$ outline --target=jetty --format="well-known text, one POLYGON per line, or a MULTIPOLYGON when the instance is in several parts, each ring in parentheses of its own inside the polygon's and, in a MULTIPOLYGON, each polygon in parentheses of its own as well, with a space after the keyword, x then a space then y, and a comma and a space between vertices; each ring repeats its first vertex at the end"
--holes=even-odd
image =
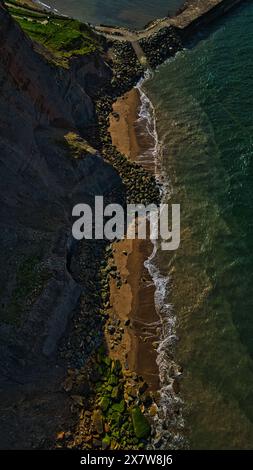
POLYGON ((103 35, 107 40, 114 41, 131 43, 136 54, 142 65, 149 63, 141 47, 140 42, 156 35, 162 30, 169 29, 173 29, 183 40, 190 36, 193 32, 211 23, 217 19, 223 16, 230 11, 236 6, 242 3, 245 0, 188 0, 180 13, 173 17, 167 17, 153 21, 145 29, 135 31, 127 28, 121 27, 100 25, 94 26, 94 30, 99 34, 103 35))

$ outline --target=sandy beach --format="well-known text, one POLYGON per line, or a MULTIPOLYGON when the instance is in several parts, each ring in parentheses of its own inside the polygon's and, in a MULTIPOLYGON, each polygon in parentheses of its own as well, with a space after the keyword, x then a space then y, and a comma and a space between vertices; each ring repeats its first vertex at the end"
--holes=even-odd
POLYGON ((138 118, 138 112, 140 105, 140 100, 139 91, 135 88, 134 88, 118 99, 113 106, 113 112, 110 116, 110 132, 113 144, 119 151, 127 156, 130 160, 135 161, 140 153, 141 151, 141 144, 139 141, 137 133, 136 122, 138 118))
MULTIPOLYGON (((113 244, 114 260, 122 280, 122 287, 117 287, 116 281, 112 278, 110 286, 110 303, 111 307, 110 316, 114 318, 119 318, 124 325, 124 332, 121 343, 110 351, 112 357, 121 359, 124 366, 142 376, 152 390, 157 390, 159 385, 159 379, 155 348, 157 339, 158 318, 154 303, 154 285, 148 271, 144 266, 144 261, 152 254, 153 246, 149 240, 125 240, 113 244)), ((133 89, 115 102, 113 108, 113 112, 110 118, 110 131, 113 143, 120 151, 133 161, 138 161, 138 157, 141 153, 143 140, 139 138, 138 128, 136 123, 140 106, 140 97, 138 89, 133 89)))

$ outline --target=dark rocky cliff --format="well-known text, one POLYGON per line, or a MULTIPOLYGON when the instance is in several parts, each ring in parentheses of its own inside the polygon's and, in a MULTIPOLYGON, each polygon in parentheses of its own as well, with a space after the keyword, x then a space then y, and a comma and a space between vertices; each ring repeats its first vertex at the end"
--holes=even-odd
POLYGON ((54 358, 58 343, 65 331, 81 292, 81 287, 74 281, 67 268, 67 249, 71 242, 71 213, 74 203, 91 201, 95 194, 108 194, 121 183, 118 175, 82 138, 87 127, 92 126, 95 120, 95 114, 92 97, 102 82, 110 77, 111 71, 97 52, 84 57, 72 58, 69 68, 59 67, 46 60, 44 52, 25 35, 0 1, 0 162, 1 184, 0 188, 1 208, 0 218, 1 232, 0 240, 1 284, 0 337, 1 439, 1 447, 32 446, 31 441, 24 444, 25 434, 17 439, 17 414, 11 419, 13 409, 29 395, 26 411, 20 410, 19 418, 26 423, 28 414, 33 415, 32 407, 46 401, 41 424, 36 417, 29 423, 30 433, 35 435, 40 425, 52 433, 59 423, 54 416, 57 399, 62 410, 65 405, 62 395, 57 396, 59 368, 55 369, 56 365, 54 358), (74 151, 76 146, 80 147, 77 157, 74 151), (55 395, 49 394, 53 389, 55 395))

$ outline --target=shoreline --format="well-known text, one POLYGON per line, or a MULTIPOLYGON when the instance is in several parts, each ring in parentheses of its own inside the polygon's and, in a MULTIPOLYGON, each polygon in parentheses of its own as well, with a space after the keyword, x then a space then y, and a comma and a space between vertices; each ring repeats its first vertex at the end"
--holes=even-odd
MULTIPOLYGON (((150 390, 153 394, 156 409, 152 417, 154 431, 151 442, 154 449, 158 441, 162 449, 166 449, 169 442, 181 449, 185 443, 184 434, 180 434, 180 443, 173 435, 174 431, 181 428, 183 420, 182 412, 183 400, 180 394, 180 382, 182 377, 183 369, 177 362, 173 353, 164 364, 164 359, 168 353, 166 343, 167 338, 176 333, 174 328, 175 318, 174 314, 167 317, 167 306, 164 310, 164 300, 161 296, 161 284, 166 287, 170 279, 160 274, 159 269, 153 265, 152 260, 157 248, 150 239, 145 240, 134 240, 126 263, 130 277, 131 307, 128 318, 132 320, 135 326, 130 332, 130 347, 132 344, 129 366, 147 382, 150 390), (144 329, 147 335, 143 337, 144 329)), ((162 181, 160 162, 154 156, 154 152, 158 143, 155 111, 152 104, 139 85, 135 86, 132 92, 128 92, 117 100, 113 105, 113 113, 117 110, 117 116, 110 116, 110 128, 113 146, 120 141, 120 149, 130 160, 134 158, 136 150, 136 140, 138 143, 138 148, 142 151, 142 144, 145 152, 149 149, 149 161, 146 161, 145 169, 162 181), (141 122, 143 118, 142 111, 140 120, 140 109, 144 103, 150 108, 144 112, 152 112, 153 128, 147 130, 146 125, 150 126, 150 119, 144 118, 144 127, 149 135, 148 142, 150 146, 150 134, 155 141, 155 146, 149 147, 139 137, 143 135, 143 128, 140 133, 141 122), (121 138, 123 133, 127 133, 128 139, 121 138)), ((142 166, 141 153, 133 160, 142 166)), ((122 255, 116 262, 120 272, 122 255)))
MULTIPOLYGON (((111 296, 111 302, 114 306, 113 313, 126 322, 130 322, 123 350, 125 359, 129 368, 144 378, 152 391, 157 391, 160 385, 159 372, 156 360, 157 356, 155 346, 158 336, 155 330, 156 326, 149 326, 160 321, 156 311, 154 299, 155 287, 147 268, 143 265, 153 253, 153 243, 149 240, 125 240, 114 243, 114 261, 121 276, 125 281, 119 291, 114 281, 110 283, 111 296)), ((112 139, 112 144, 131 161, 139 162, 138 156, 147 149, 147 144, 140 140, 138 133, 138 121, 141 104, 141 98, 139 88, 134 88, 113 103, 113 111, 110 116, 110 125, 109 129, 112 139)), ((116 357, 117 351, 111 355, 116 357)))

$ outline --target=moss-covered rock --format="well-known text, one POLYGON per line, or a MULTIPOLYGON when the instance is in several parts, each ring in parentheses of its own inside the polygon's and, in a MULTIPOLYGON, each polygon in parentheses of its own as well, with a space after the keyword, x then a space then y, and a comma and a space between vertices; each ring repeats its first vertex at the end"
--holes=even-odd
POLYGON ((118 378, 113 374, 111 374, 108 381, 108 384, 114 386, 118 385, 118 378))
POLYGON ((111 440, 109 436, 107 434, 102 440, 102 449, 105 450, 109 448, 111 443, 111 440))
POLYGON ((110 420, 112 424, 112 428, 117 428, 121 425, 122 421, 122 414, 118 412, 114 411, 113 413, 113 410, 110 416, 110 420))
POLYGON ((122 367, 120 362, 118 359, 114 361, 112 361, 111 369, 112 373, 116 375, 117 376, 119 376, 120 375, 122 371, 122 367))
POLYGON ((137 438, 140 439, 144 438, 145 439, 149 437, 151 430, 151 428, 149 422, 145 416, 142 413, 139 407, 137 406, 131 410, 131 414, 134 431, 137 438))
POLYGON ((117 386, 113 388, 111 395, 112 399, 117 401, 118 400, 120 399, 120 395, 121 391, 119 387, 117 386))
POLYGON ((101 399, 99 404, 101 409, 103 413, 105 413, 109 407, 110 403, 110 401, 108 397, 104 396, 101 399))
POLYGON ((111 361, 112 362, 110 357, 106 356, 105 355, 102 360, 104 364, 108 367, 112 366, 111 365, 111 361))
POLYGON ((116 403, 111 406, 113 407, 111 407, 113 411, 115 411, 119 413, 123 413, 125 410, 125 403, 123 399, 120 403, 116 403))

